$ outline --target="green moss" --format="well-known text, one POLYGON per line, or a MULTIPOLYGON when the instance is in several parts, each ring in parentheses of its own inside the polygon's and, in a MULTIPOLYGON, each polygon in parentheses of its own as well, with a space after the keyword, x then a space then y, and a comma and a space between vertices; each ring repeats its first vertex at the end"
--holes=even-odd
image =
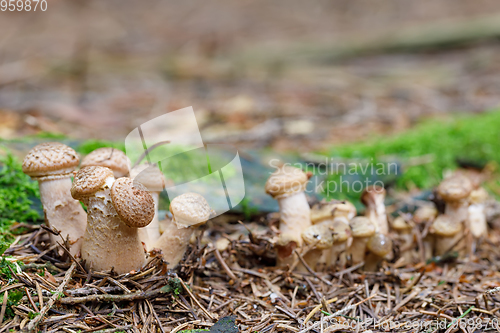
POLYGON ((36 209, 39 196, 38 184, 30 179, 31 178, 23 173, 21 165, 8 151, 5 155, 0 155, 0 254, 3 253, 13 239, 9 229, 14 222, 33 222, 40 218, 40 213, 36 209))
POLYGON ((80 153, 84 155, 86 155, 95 150, 99 148, 108 147, 112 147, 120 150, 125 151, 125 148, 124 143, 118 142, 99 140, 87 140, 76 147, 75 150, 80 153))
MULTIPOLYGON (((331 157, 361 160, 363 165, 374 165, 388 158, 398 162, 403 167, 397 175, 384 174, 390 178, 381 180, 394 182, 398 188, 407 189, 412 186, 416 186, 420 188, 429 188, 439 183, 445 170, 454 169, 458 167, 457 160, 459 159, 481 164, 492 162, 500 163, 500 111, 493 111, 478 115, 461 116, 445 121, 428 120, 421 123, 411 130, 393 137, 375 138, 365 142, 334 147, 324 155, 331 157), (426 155, 431 158, 431 162, 412 166, 404 167, 406 161, 426 155)), ((342 193, 336 193, 326 190, 327 196, 356 200, 360 194, 353 191, 342 191, 342 193)), ((346 174, 336 173, 329 176, 330 181, 339 182, 341 176, 346 174)), ((367 175, 360 172, 354 173, 363 181, 368 177, 374 177, 373 173, 367 175)))

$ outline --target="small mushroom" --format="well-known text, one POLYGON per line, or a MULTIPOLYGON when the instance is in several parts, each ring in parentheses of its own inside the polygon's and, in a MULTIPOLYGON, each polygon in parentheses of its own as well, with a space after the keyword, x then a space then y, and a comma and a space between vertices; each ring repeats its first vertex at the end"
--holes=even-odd
POLYGON ((152 164, 144 163, 133 169, 130 171, 131 178, 145 186, 150 192, 154 200, 155 206, 155 215, 152 222, 144 229, 144 233, 141 232, 141 238, 149 247, 161 237, 158 213, 159 196, 165 185, 165 179, 162 173, 156 164, 152 164))
POLYGON ((412 225, 408 222, 401 216, 397 216, 393 221, 391 227, 397 234, 397 238, 400 244, 400 256, 405 258, 405 262, 409 264, 413 262, 413 257, 412 253, 414 244, 413 229, 412 225))
MULTIPOLYGON (((413 217, 413 221, 418 224, 429 225, 434 221, 438 214, 438 210, 434 204, 429 205, 425 205, 420 207, 414 212, 413 217)), ((423 245, 423 249, 424 255, 425 260, 431 259, 433 255, 434 240, 434 236, 428 232, 422 240, 423 245)))
POLYGON ((464 222, 467 218, 468 214, 468 203, 467 199, 472 191, 472 183, 468 178, 460 174, 457 174, 442 181, 438 187, 437 190, 438 195, 446 202, 445 213, 447 215, 453 220, 458 223, 464 222))
POLYGON ((371 220, 375 224, 377 232, 388 234, 389 228, 386 212, 385 204, 384 203, 386 192, 384 188, 379 186, 368 186, 363 192, 361 198, 362 203, 366 206, 365 216, 371 220))
POLYGON ((483 237, 487 235, 487 222, 485 208, 485 203, 488 199, 489 196, 487 192, 484 188, 480 188, 472 191, 469 197, 470 204, 468 208, 468 218, 467 220, 469 229, 473 237, 477 239, 483 237))
POLYGON ((113 172, 115 178, 125 177, 129 174, 130 166, 130 161, 123 151, 110 147, 103 147, 95 150, 90 153, 82 160, 81 164, 81 168, 88 166, 101 166, 110 168, 113 172))
MULTIPOLYGON (((76 255, 80 249, 87 222, 87 217, 85 212, 78 201, 71 198, 71 181, 72 171, 79 165, 79 158, 76 152, 71 148, 63 144, 54 142, 39 144, 29 151, 23 162, 22 168, 23 172, 39 182, 40 195, 47 225, 58 230, 64 239, 69 239, 70 250, 71 254, 76 255)), ((51 243, 56 244, 56 241, 60 241, 60 237, 50 234, 51 243)))
POLYGON ((324 252, 329 249, 333 246, 333 236, 331 228, 331 221, 327 220, 311 226, 306 229, 302 232, 302 237, 304 241, 307 245, 314 245, 314 248, 310 250, 304 255, 304 259, 311 269, 318 270, 318 265, 324 252))
POLYGON ((350 224, 351 232, 353 239, 352 243, 349 250, 351 257, 352 264, 354 265, 364 261, 366 253, 368 240, 375 234, 376 228, 374 224, 367 218, 363 216, 357 216, 352 219, 349 224, 350 224))
POLYGON ((147 190, 139 184, 134 184, 132 179, 124 177, 115 180, 113 173, 109 168, 97 166, 87 166, 76 173, 71 193, 74 198, 83 202, 87 205, 88 213, 87 228, 85 233, 81 251, 82 257, 86 262, 86 266, 96 270, 109 270, 113 268, 116 273, 121 274, 140 269, 145 264, 146 258, 144 248, 138 234, 138 229, 146 226, 154 217, 154 200, 147 190))
POLYGON ((207 222, 213 211, 204 197, 195 193, 185 193, 173 199, 170 204, 170 211, 172 214, 172 221, 168 223, 167 228, 153 246, 155 248, 161 249, 163 255, 163 259, 169 263, 171 268, 174 268, 182 259, 186 251, 191 236, 198 226, 207 222))
POLYGON ((311 209, 311 223, 315 224, 324 220, 329 219, 331 220, 336 217, 344 217, 350 220, 357 214, 356 209, 354 205, 348 201, 342 201, 332 200, 329 202, 321 202, 314 205, 311 209))
POLYGON ((370 252, 365 261, 365 265, 364 267, 366 271, 376 271, 378 266, 386 257, 392 253, 392 246, 393 248, 392 240, 386 235, 381 233, 377 233, 368 239, 367 247, 370 252))
POLYGON ((293 254, 294 249, 302 246, 303 241, 301 235, 304 230, 311 226, 310 208, 304 192, 305 188, 310 176, 299 169, 285 165, 272 173, 265 185, 265 191, 270 195, 277 200, 280 208, 280 223, 279 227, 280 233, 277 244, 277 264, 282 267, 288 264, 291 265, 295 257, 293 254))
POLYGON ((336 217, 330 227, 333 233, 333 244, 331 248, 327 254, 326 259, 327 266, 331 267, 335 267, 337 265, 337 261, 339 261, 339 267, 344 268, 346 264, 347 260, 347 251, 351 238, 351 231, 348 220, 344 217, 336 217))
POLYGON ((433 223, 429 231, 434 235, 434 255, 440 256, 451 250, 458 242, 462 236, 462 223, 457 222, 451 217, 447 215, 439 215, 433 223))

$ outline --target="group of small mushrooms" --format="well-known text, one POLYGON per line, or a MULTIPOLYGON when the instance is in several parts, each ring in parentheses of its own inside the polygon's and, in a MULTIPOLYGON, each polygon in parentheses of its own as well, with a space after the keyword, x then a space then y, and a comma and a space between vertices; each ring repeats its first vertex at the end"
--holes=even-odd
MULTIPOLYGON (((64 244, 73 256, 81 256, 87 267, 96 270, 113 270, 119 274, 141 269, 146 264, 149 255, 160 254, 173 268, 181 261, 196 228, 210 219, 213 211, 201 194, 185 193, 173 199, 170 204, 171 219, 160 222, 158 214, 159 195, 166 181, 157 165, 145 163, 132 167, 130 161, 122 151, 111 148, 100 148, 87 155, 81 163, 76 152, 64 144, 52 142, 39 144, 29 151, 23 162, 23 172, 38 182, 47 226, 53 230, 49 238, 54 247, 64 244), (80 203, 86 206, 86 212, 80 203)), ((394 217, 386 213, 384 188, 376 186, 366 187, 360 199, 366 208, 363 216, 358 216, 354 205, 346 201, 323 201, 310 207, 305 192, 311 174, 290 166, 284 165, 271 174, 265 185, 265 191, 279 202, 280 213, 279 232, 275 243, 277 266, 293 266, 300 270, 306 269, 319 270, 331 267, 344 267, 349 264, 364 265, 364 270, 376 270, 383 260, 402 260, 405 264, 442 255, 460 246, 466 237, 471 238, 469 250, 473 251, 474 244, 486 235, 488 228, 485 207, 488 195, 478 182, 461 173, 456 173, 442 181, 435 192, 436 197, 445 203, 442 213, 431 202, 418 208, 412 215, 404 214, 394 217)))
POLYGON ((170 206, 172 220, 163 223, 165 231, 161 233, 158 217, 158 193, 163 186, 164 182, 161 172, 155 165, 143 164, 131 169, 129 159, 122 151, 111 148, 100 148, 87 155, 81 164, 77 154, 72 148, 60 143, 51 142, 38 145, 29 151, 23 162, 23 172, 39 182, 40 194, 47 226, 54 231, 49 237, 54 246, 65 244, 73 256, 80 254, 87 267, 96 270, 113 270, 119 274, 139 270, 147 263, 148 251, 161 251, 163 258, 174 268, 183 257, 191 236, 198 226, 209 219, 212 211, 207 202, 201 195, 194 193, 186 193, 173 199, 170 206), (85 205, 85 211, 79 201, 85 205))
POLYGON ((296 265, 298 270, 307 268, 299 264, 300 258, 313 270, 320 270, 330 267, 344 267, 348 264, 356 265, 364 262, 364 269, 370 271, 376 270, 383 260, 397 260, 407 264, 436 256, 441 256, 450 251, 464 248, 464 244, 470 244, 469 251, 487 232, 487 218, 485 210, 488 194, 478 182, 474 182, 464 174, 457 172, 444 179, 435 192, 436 199, 445 204, 444 211, 439 212, 435 204, 430 201, 416 209, 413 214, 401 214, 394 216, 386 213, 385 198, 386 192, 384 188, 376 186, 370 186, 364 189, 360 200, 366 207, 364 216, 358 216, 355 206, 351 202, 333 200, 329 202, 322 201, 310 207, 304 192, 310 175, 297 168, 285 165, 271 174, 266 184, 265 191, 278 201, 280 210, 279 232, 276 242, 278 266, 296 265), (473 240, 465 243, 466 234, 473 240), (418 249, 417 233, 421 241, 418 249))

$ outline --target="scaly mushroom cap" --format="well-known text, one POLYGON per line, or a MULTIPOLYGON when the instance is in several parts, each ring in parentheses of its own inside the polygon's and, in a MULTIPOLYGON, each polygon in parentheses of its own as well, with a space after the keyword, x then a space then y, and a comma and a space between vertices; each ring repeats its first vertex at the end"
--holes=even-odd
POLYGON ((108 147, 103 147, 105 148, 100 148, 93 151, 89 154, 82 160, 81 167, 92 166, 101 166, 110 168, 113 171, 115 178, 125 177, 129 172, 130 166, 130 161, 123 151, 114 148, 108 147))
POLYGON ((413 216, 413 220, 417 223, 425 223, 431 220, 435 219, 438 214, 438 211, 434 205, 427 205, 420 207, 414 212, 413 216))
POLYGON ((487 191, 483 188, 481 187, 477 189, 472 191, 469 197, 470 203, 473 204, 478 204, 483 203, 488 200, 489 195, 487 191))
POLYGON ((273 172, 267 181, 265 185, 265 191, 270 195, 275 198, 290 196, 296 193, 304 191, 307 183, 310 177, 309 175, 305 173, 300 169, 285 165, 274 172, 273 172))
POLYGON ((94 166, 89 166, 81 169, 76 173, 71 190, 71 194, 74 199, 81 200, 84 198, 92 195, 103 187, 105 183, 107 178, 113 177, 113 173, 110 169, 106 167, 94 166))
POLYGON ((392 221, 391 226, 394 230, 399 231, 403 231, 407 230, 412 229, 412 226, 407 222, 405 220, 402 216, 398 216, 392 221))
POLYGON ((333 222, 331 228, 333 232, 333 238, 335 243, 340 242, 338 243, 343 242, 347 240, 351 234, 351 230, 349 226, 348 221, 343 217, 337 217, 333 222))
POLYGON ((67 175, 73 171, 79 164, 79 158, 76 152, 71 148, 61 143, 55 142, 48 142, 37 145, 30 150, 24 159, 22 166, 22 171, 34 179, 51 176, 57 178, 56 176, 67 175))
POLYGON ((448 215, 439 215, 436 219, 431 226, 429 231, 433 234, 440 236, 450 237, 455 235, 460 232, 462 228, 461 223, 457 223, 453 221, 448 215))
POLYGON ((333 246, 333 236, 331 228, 331 221, 324 221, 309 227, 302 232, 302 237, 305 243, 309 245, 316 244, 316 249, 320 249, 320 250, 329 248, 333 246))
POLYGON ((367 247, 369 251, 380 257, 384 257, 392 251, 393 244, 391 239, 385 235, 381 233, 377 233, 369 239, 368 244, 367 242, 367 247))
POLYGON ((212 210, 203 196, 195 193, 185 193, 173 199, 170 205, 170 211, 178 228, 187 228, 191 226, 206 222, 210 217, 212 210))
POLYGON ((116 180, 113 184, 110 193, 113 205, 121 220, 130 227, 139 228, 147 226, 152 221, 155 214, 155 208, 154 199, 146 188, 141 183, 135 183, 131 178, 123 177, 116 180))
POLYGON ((374 235, 376 231, 375 226, 367 217, 362 216, 358 216, 351 219, 350 223, 351 233, 354 238, 370 237, 374 235))
POLYGON ((437 189, 438 194, 444 201, 448 202, 453 201, 457 201, 468 197, 472 190, 472 184, 470 180, 466 177, 459 174, 452 177, 447 178, 441 182, 437 189))
POLYGON ((374 186, 370 186, 366 187, 361 196, 361 202, 367 207, 376 203, 376 198, 380 196, 383 203, 383 198, 385 198, 386 192, 384 188, 379 186, 373 185, 374 186))
POLYGON ((143 163, 138 166, 134 168, 130 171, 130 177, 136 181, 143 185, 151 191, 157 191, 159 192, 163 190, 165 183, 165 179, 163 174, 160 170, 156 164, 143 163))
POLYGON ((311 220, 313 224, 317 223, 325 219, 336 217, 344 216, 349 220, 353 218, 356 214, 356 209, 353 204, 347 201, 341 201, 333 200, 329 202, 321 202, 314 205, 311 209, 311 220))

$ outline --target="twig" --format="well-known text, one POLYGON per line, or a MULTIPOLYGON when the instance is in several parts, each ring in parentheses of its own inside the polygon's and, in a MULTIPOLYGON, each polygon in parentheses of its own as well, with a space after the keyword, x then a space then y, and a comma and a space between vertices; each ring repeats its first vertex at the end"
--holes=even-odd
POLYGON ((311 274, 329 286, 332 286, 332 283, 329 281, 321 277, 309 267, 298 251, 295 248, 294 250, 295 254, 299 257, 298 258, 304 266, 308 271, 311 274))
POLYGON ((189 294, 191 298, 200 308, 208 317, 209 319, 214 320, 216 319, 201 305, 201 304, 186 285, 185 284, 183 280, 180 277, 176 276, 178 278, 182 285, 184 289, 189 294))
POLYGON ((33 332, 36 328, 45 315, 52 307, 56 301, 60 296, 67 284, 71 278, 74 271, 77 265, 76 261, 72 263, 72 264, 66 273, 63 280, 56 290, 55 294, 52 296, 45 306, 41 309, 39 314, 32 320, 28 324, 24 331, 29 332, 33 332))
POLYGON ((227 264, 222 257, 222 256, 219 250, 217 249, 214 250, 217 259, 221 265, 224 270, 232 280, 236 282, 237 278, 231 270, 227 264))

